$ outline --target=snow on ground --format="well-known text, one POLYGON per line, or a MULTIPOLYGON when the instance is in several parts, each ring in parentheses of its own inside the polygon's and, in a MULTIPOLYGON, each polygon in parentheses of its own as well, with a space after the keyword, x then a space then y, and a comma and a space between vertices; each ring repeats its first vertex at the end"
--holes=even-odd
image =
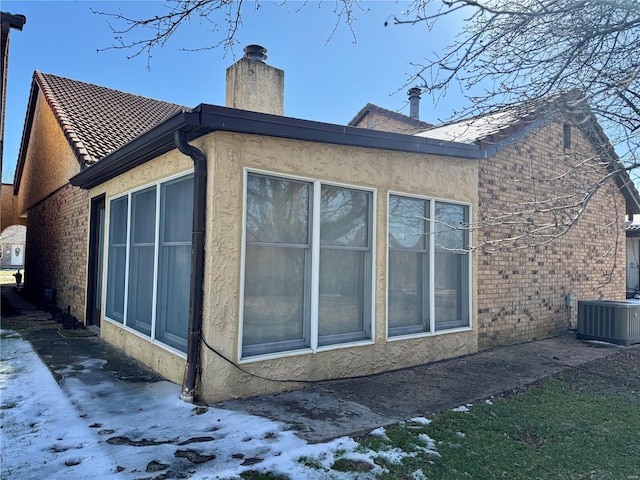
MULTIPOLYGON (((167 382, 149 383, 127 383, 114 381, 92 381, 99 377, 87 375, 102 366, 102 361, 88 358, 59 372, 64 378, 59 386, 28 343, 12 331, 1 330, 0 379, 1 417, 0 434, 2 478, 95 480, 105 478, 131 479, 150 478, 170 472, 174 478, 211 479, 232 479, 248 469, 285 474, 291 479, 342 479, 371 478, 383 470, 372 462, 381 453, 364 450, 352 439, 345 437, 321 444, 309 444, 299 438, 283 424, 233 411, 192 405, 179 400, 180 386, 167 382), (364 474, 338 472, 329 469, 338 457, 372 464, 372 470, 364 474)), ((399 460, 407 453, 391 450, 387 455, 399 460)), ((424 438, 425 447, 431 450, 434 446, 424 438)))

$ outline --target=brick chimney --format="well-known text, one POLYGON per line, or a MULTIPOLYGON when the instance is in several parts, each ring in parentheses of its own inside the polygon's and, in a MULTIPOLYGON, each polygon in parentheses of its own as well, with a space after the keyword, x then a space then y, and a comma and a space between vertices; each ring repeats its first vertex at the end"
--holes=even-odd
POLYGON ((284 115, 284 71, 265 64, 267 50, 259 45, 250 45, 244 48, 245 56, 226 70, 226 106, 228 107, 277 115, 284 115))

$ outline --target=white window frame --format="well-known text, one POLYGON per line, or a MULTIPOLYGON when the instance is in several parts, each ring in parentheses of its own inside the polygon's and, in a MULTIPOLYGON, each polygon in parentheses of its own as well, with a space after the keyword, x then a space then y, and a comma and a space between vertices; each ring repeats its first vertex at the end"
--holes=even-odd
POLYGON ((184 178, 193 175, 193 169, 163 178, 157 181, 145 184, 117 195, 110 197, 106 203, 105 221, 105 267, 103 273, 103 277, 101 297, 101 307, 104 314, 104 320, 136 336, 152 343, 181 357, 186 359, 186 353, 174 347, 156 339, 156 327, 158 275, 159 238, 161 194, 163 184, 184 178), (132 195, 153 187, 156 187, 155 196, 156 194, 155 224, 154 268, 153 281, 152 304, 151 335, 148 336, 127 324, 128 314, 128 304, 130 268, 129 261, 130 261, 132 206, 132 195), (109 317, 106 310, 109 265, 109 238, 111 226, 111 207, 112 201, 127 197, 127 223, 125 265, 124 298, 124 310, 122 322, 109 317))
POLYGON ((243 173, 242 243, 241 262, 238 341, 238 362, 244 364, 271 359, 288 357, 333 350, 374 344, 375 335, 376 253, 376 226, 377 190, 373 188, 319 179, 245 167, 243 173), (247 184, 249 174, 265 175, 286 180, 306 182, 313 185, 312 211, 310 220, 312 224, 311 249, 311 269, 310 318, 309 322, 310 334, 310 347, 293 350, 247 356, 242 355, 243 348, 244 310, 244 301, 246 241, 247 184), (320 221, 321 189, 322 185, 327 186, 357 190, 371 193, 371 205, 369 222, 370 242, 370 275, 370 308, 371 315, 369 328, 370 338, 348 342, 321 346, 318 343, 319 272, 320 252, 320 221))
MULTIPOLYGON (((435 305, 435 262, 436 246, 433 240, 434 235, 435 211, 436 203, 444 203, 468 208, 468 223, 472 224, 472 204, 468 202, 443 198, 418 195, 395 191, 388 191, 387 196, 386 267, 386 283, 385 287, 386 293, 385 313, 386 339, 390 342, 394 341, 449 334, 473 330, 473 293, 472 289, 473 279, 473 258, 471 250, 465 254, 468 258, 468 283, 467 287, 468 295, 468 326, 436 330, 435 305), (427 201, 429 205, 429 240, 428 245, 429 289, 428 293, 429 303, 429 331, 407 334, 389 335, 389 253, 390 247, 389 242, 390 206, 391 196, 396 196, 427 201)), ((469 228, 467 232, 467 239, 468 245, 472 245, 472 232, 469 228)))

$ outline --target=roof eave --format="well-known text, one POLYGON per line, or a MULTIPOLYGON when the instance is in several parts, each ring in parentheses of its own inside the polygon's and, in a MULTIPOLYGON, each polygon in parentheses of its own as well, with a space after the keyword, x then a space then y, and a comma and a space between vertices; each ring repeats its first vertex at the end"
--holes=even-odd
POLYGON ((339 145, 446 156, 470 159, 480 159, 481 153, 477 146, 452 142, 445 142, 407 135, 312 121, 205 104, 201 104, 190 112, 183 112, 170 118, 106 157, 96 164, 85 169, 70 179, 71 184, 85 189, 92 188, 129 170, 175 148, 173 134, 176 130, 186 129, 188 139, 191 140, 215 131, 223 131, 339 145))
POLYGON ((177 130, 183 129, 192 130, 199 124, 199 113, 183 111, 176 114, 123 146, 94 164, 87 166, 80 172, 70 179, 71 185, 87 189, 94 187, 175 148, 173 141, 173 133, 177 130))
POLYGON ((14 187, 14 195, 18 195, 19 191, 20 185, 26 159, 26 153, 28 141, 31 134, 31 130, 37 101, 37 93, 40 89, 34 77, 32 83, 27 108, 27 113, 25 119, 25 123, 22 134, 21 142, 18 154, 18 159, 15 170, 13 183, 14 187))
POLYGON ((592 142, 600 154, 608 162, 608 168, 610 172, 618 172, 615 176, 615 181, 625 199, 626 215, 640 214, 640 194, 637 189, 627 170, 612 146, 610 141, 590 108, 589 111, 580 115, 576 114, 575 117, 579 127, 582 131, 592 142))

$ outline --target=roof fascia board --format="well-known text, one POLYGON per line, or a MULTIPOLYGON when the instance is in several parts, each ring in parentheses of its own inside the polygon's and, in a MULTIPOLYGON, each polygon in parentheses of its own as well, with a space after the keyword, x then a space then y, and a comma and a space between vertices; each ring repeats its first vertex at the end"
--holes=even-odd
POLYGON ((211 131, 220 130, 308 141, 341 145, 373 148, 387 150, 478 159, 482 155, 479 148, 474 145, 432 139, 402 134, 312 121, 266 114, 203 104, 198 107, 202 112, 202 126, 211 131))
POLYGON ((361 122, 371 111, 370 104, 368 104, 360 110, 348 123, 349 126, 354 126, 361 122))
POLYGON ((616 184, 625 198, 627 214, 636 214, 640 213, 640 195, 629 175, 627 170, 612 145, 597 119, 591 110, 583 116, 574 115, 578 127, 593 144, 596 149, 607 161, 609 171, 612 172, 618 171, 615 177, 616 184))
POLYGON ((182 112, 153 128, 90 167, 71 178, 70 184, 84 188, 92 188, 174 148, 173 132, 179 129, 186 129, 189 141, 215 131, 224 131, 322 143, 416 153, 447 156, 470 159, 479 159, 483 154, 477 146, 400 134, 318 122, 211 105, 201 104, 190 112, 182 112))
MULTIPOLYGON (((525 136, 537 129, 542 127, 553 121, 557 115, 552 114, 548 114, 533 121, 527 121, 527 125, 523 128, 494 144, 483 149, 483 158, 488 158, 496 154, 505 148, 515 143, 525 136)), ((485 140, 482 139, 475 142, 481 144, 485 140)))
POLYGON ((37 101, 38 92, 41 91, 34 75, 32 82, 28 103, 27 114, 25 120, 18 156, 18 160, 15 171, 13 184, 14 186, 14 195, 18 195, 26 157, 28 144, 31 134, 32 127, 37 101))

